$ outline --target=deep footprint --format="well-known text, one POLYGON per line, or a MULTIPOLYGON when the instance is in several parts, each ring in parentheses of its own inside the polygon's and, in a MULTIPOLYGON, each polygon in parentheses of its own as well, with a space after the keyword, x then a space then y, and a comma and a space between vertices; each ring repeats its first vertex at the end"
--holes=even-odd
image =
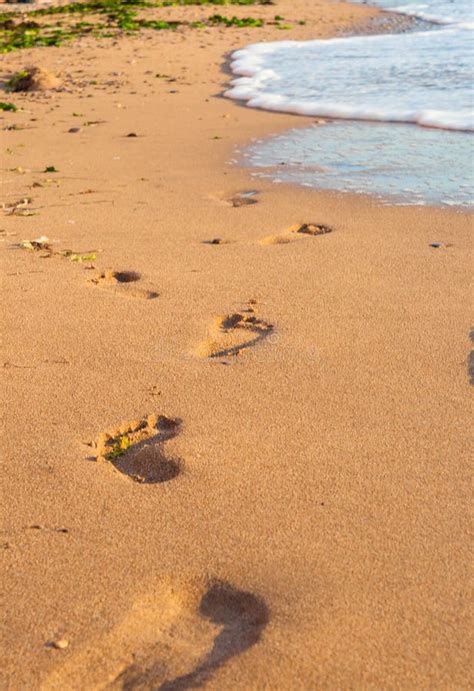
POLYGON ((269 611, 263 600, 252 593, 237 589, 229 583, 218 579, 199 578, 176 579, 163 577, 154 588, 137 601, 121 621, 102 637, 92 641, 67 659, 62 666, 52 672, 41 688, 47 690, 96 688, 114 690, 158 690, 167 691, 201 687, 230 659, 239 655, 258 643, 269 620, 269 611))
POLYGON ((325 235, 334 231, 330 226, 324 224, 306 223, 299 223, 290 227, 284 232, 280 234, 267 236, 263 238, 259 241, 259 244, 264 245, 286 244, 292 242, 297 239, 296 235, 316 236, 325 235))
POLYGON ((108 289, 117 294, 130 297, 134 297, 146 299, 152 299, 157 298, 159 294, 155 291, 149 290, 133 285, 141 280, 141 276, 138 272, 132 271, 120 271, 108 270, 101 273, 97 276, 91 279, 91 282, 99 287, 108 289))
POLYGON ((179 430, 179 421, 169 418, 152 414, 143 419, 121 424, 118 428, 102 433, 93 445, 95 449, 96 461, 110 463, 120 472, 136 482, 144 484, 155 484, 169 481, 179 475, 182 469, 182 462, 178 459, 168 458, 164 452, 164 443, 175 436, 179 430))
POLYGON ((254 308, 250 305, 244 313, 235 313, 217 318, 211 330, 211 336, 199 344, 195 351, 198 356, 204 358, 218 358, 236 356, 248 348, 256 345, 273 333, 274 329, 273 325, 256 317, 254 313, 254 308))

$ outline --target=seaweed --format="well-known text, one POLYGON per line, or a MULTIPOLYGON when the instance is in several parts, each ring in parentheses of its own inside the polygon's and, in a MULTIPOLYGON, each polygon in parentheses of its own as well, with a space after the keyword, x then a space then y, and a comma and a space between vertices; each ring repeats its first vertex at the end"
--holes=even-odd
POLYGON ((0 102, 0 111, 16 112, 19 109, 13 103, 5 102, 0 102))
POLYGON ((216 13, 204 21, 196 22, 184 22, 161 19, 149 19, 137 16, 137 11, 141 9, 151 9, 181 6, 257 6, 273 5, 273 0, 165 0, 154 2, 147 0, 89 0, 85 2, 73 2, 60 6, 50 6, 33 10, 27 13, 9 12, 0 17, 0 53, 41 46, 59 46, 68 41, 88 34, 100 38, 114 37, 121 32, 134 33, 144 29, 159 30, 174 30, 183 24, 193 29, 207 26, 224 25, 230 27, 261 27, 264 23, 262 19, 249 17, 226 17, 216 13), (95 18, 93 22, 82 20, 87 14, 95 18), (77 22, 63 21, 75 16, 81 19, 77 22), (47 23, 43 18, 57 19, 54 23, 47 23))

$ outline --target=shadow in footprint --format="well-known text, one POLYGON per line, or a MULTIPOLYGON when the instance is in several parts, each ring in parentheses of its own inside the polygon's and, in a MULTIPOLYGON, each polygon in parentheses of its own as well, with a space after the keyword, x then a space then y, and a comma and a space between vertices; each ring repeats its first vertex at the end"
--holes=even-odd
POLYGON ((135 691, 156 690, 167 691, 203 687, 214 673, 231 659, 241 655, 259 641, 270 617, 268 608, 263 600, 254 594, 236 588, 223 580, 200 577, 183 579, 165 576, 134 602, 122 619, 106 632, 71 651, 71 655, 60 661, 42 685, 43 691, 57 691, 61 689, 107 689, 111 691, 135 691))
POLYGON ((202 597, 199 609, 199 614, 213 623, 224 627, 214 640, 213 646, 207 655, 202 661, 192 672, 164 683, 159 687, 160 691, 174 691, 202 686, 218 668, 222 666, 231 658, 239 655, 254 645, 259 641, 263 630, 269 620, 269 611, 264 601, 251 593, 235 589, 230 584, 217 580, 202 597))
POLYGON ((332 232, 332 227, 322 224, 304 223, 298 226, 293 227, 292 232, 309 235, 313 236, 322 235, 332 232))
POLYGON ((219 358, 239 355, 244 350, 255 345, 272 334, 274 329, 273 325, 258 318, 252 314, 254 308, 248 308, 249 314, 236 313, 219 318, 215 321, 213 337, 201 343, 195 351, 198 356, 204 358, 219 358))
POLYGON ((334 231, 329 225, 314 223, 297 223, 289 228, 284 232, 280 234, 267 236, 260 239, 258 244, 265 245, 272 245, 287 244, 297 239, 296 235, 316 236, 325 235, 334 231))
POLYGON ((175 478, 181 473, 182 465, 178 459, 171 458, 167 458, 162 447, 163 440, 157 437, 151 440, 145 440, 135 445, 123 455, 110 461, 118 471, 127 476, 134 481, 143 484, 154 484, 166 482, 175 478))
POLYGON ((91 279, 92 283, 100 287, 108 289, 121 295, 146 299, 153 299, 158 297, 158 292, 149 290, 131 285, 137 283, 141 278, 140 272, 125 270, 120 271, 108 270, 101 273, 97 276, 91 279))
POLYGON ((164 445, 166 441, 176 436, 179 430, 180 421, 160 416, 151 415, 146 418, 128 424, 124 424, 117 430, 101 434, 96 444, 97 454, 97 460, 103 462, 109 462, 121 473, 127 476, 134 481, 143 484, 154 484, 166 482, 178 476, 182 470, 182 462, 178 459, 167 457, 164 451, 164 445))
POLYGON ((134 271, 111 271, 107 272, 110 276, 111 280, 117 283, 130 283, 138 281, 141 277, 139 273, 134 271))
POLYGON ((230 241, 218 237, 207 240, 203 240, 201 244, 214 245, 220 245, 229 244, 230 241))

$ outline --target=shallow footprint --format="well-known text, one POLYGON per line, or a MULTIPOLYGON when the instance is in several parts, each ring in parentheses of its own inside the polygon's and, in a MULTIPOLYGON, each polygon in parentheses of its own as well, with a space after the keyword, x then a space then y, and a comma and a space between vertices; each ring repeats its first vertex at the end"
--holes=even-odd
POLYGON ((200 358, 218 358, 238 355, 244 350, 255 345, 273 333, 274 329, 273 325, 256 317, 254 313, 254 309, 250 304, 246 311, 218 317, 213 324, 210 337, 199 344, 195 351, 200 358))
POLYGON ((244 206, 248 206, 256 204, 259 201, 258 196, 259 192, 256 190, 245 190, 234 193, 230 197, 223 193, 219 194, 210 195, 210 199, 216 200, 228 206, 236 208, 244 206))
POLYGON ((90 282, 100 287, 110 290, 119 295, 148 299, 153 299, 158 297, 158 293, 134 285, 141 279, 141 275, 137 272, 133 271, 122 271, 108 270, 101 273, 97 276, 91 279, 90 282))
POLYGON ((171 690, 195 688, 204 685, 219 668, 232 658, 241 654, 258 642, 269 619, 269 611, 263 600, 254 594, 236 588, 223 580, 204 578, 178 578, 166 577, 160 579, 155 586, 135 602, 123 619, 104 635, 92 641, 67 659, 62 666, 52 672, 40 688, 45 691, 86 689, 133 690, 171 690))
POLYGON ((119 427, 100 434, 96 441, 92 443, 97 461, 110 463, 121 473, 127 476, 133 481, 144 484, 154 484, 168 481, 179 475, 182 469, 182 464, 179 459, 169 458, 164 453, 164 443, 178 434, 179 424, 178 420, 152 414, 144 418, 127 423, 122 423, 119 427))
POLYGON ((264 245, 286 244, 295 241, 298 235, 315 236, 324 235, 333 232, 333 230, 330 226, 322 224, 306 223, 299 223, 292 226, 282 233, 274 235, 267 236, 259 240, 259 244, 264 245))
POLYGON ((250 190, 248 191, 238 192, 231 197, 227 199, 227 202, 231 204, 235 208, 252 205, 258 203, 258 200, 256 196, 258 193, 254 190, 250 190))

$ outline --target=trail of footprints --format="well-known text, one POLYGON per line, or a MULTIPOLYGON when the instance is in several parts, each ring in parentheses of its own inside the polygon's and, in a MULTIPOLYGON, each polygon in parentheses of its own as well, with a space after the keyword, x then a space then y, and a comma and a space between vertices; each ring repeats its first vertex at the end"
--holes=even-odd
MULTIPOLYGON (((237 589, 227 582, 206 577, 180 579, 167 577, 161 579, 141 598, 135 602, 123 619, 106 634, 90 641, 67 658, 64 664, 55 669, 40 687, 46 691, 89 688, 116 690, 158 689, 165 691, 201 687, 210 679, 217 669, 258 642, 269 619, 268 607, 257 595, 237 589)), ((184 470, 182 461, 167 454, 166 443, 180 433, 181 421, 161 415, 151 414, 101 433, 90 445, 97 463, 107 464, 130 481, 145 485, 155 485, 173 480, 184 470)), ((256 300, 251 300, 242 311, 217 317, 210 327, 208 336, 196 346, 194 353, 200 358, 215 359, 234 357, 266 340, 274 331, 274 326, 256 315, 256 300)), ((151 299, 158 297, 158 293, 136 285, 141 279, 139 272, 107 270, 89 280, 90 284, 118 295, 151 299)), ((332 232, 328 226, 304 223, 293 226, 282 233, 261 239, 258 244, 267 245, 288 243, 300 236, 315 236, 332 232)), ((248 206, 257 202, 255 191, 237 194, 222 201, 234 207, 248 206)), ((226 243, 217 238, 207 242, 218 245, 226 243)))
MULTIPOLYGON (((324 235, 333 232, 333 228, 327 224, 315 223, 302 222, 294 224, 280 233, 265 236, 256 241, 263 246, 287 244, 303 237, 324 235)), ((258 203, 258 191, 254 190, 243 191, 237 192, 230 196, 220 195, 212 195, 210 199, 216 199, 225 205, 237 208, 250 206, 258 203)), ((219 237, 203 240, 203 244, 218 245, 229 244, 230 241, 219 237)))
MULTIPOLYGON (((296 223, 280 233, 265 236, 257 240, 257 244, 264 246, 288 244, 304 237, 314 237, 328 234, 334 231, 332 227, 324 224, 316 223, 296 223)), ((230 244, 230 240, 219 237, 203 240, 203 244, 214 245, 225 245, 230 244)))
MULTIPOLYGON (((237 589, 227 582, 206 577, 182 579, 167 577, 159 579, 147 593, 135 602, 121 621, 105 634, 87 643, 67 658, 63 664, 53 670, 41 687, 45 691, 60 691, 64 689, 153 690, 169 691, 202 687, 223 664, 256 644, 269 620, 268 607, 257 595, 237 589)), ((146 417, 122 424, 101 434, 91 443, 97 463, 110 465, 115 471, 135 483, 153 485, 173 480, 184 470, 182 461, 167 454, 166 443, 180 432, 181 421, 161 415, 151 414, 146 417)), ((197 345, 194 354, 201 358, 216 359, 235 357, 266 339, 274 332, 274 326, 256 315, 256 302, 252 299, 241 312, 226 314, 215 319, 206 338, 197 345)), ((158 292, 137 286, 141 278, 139 272, 107 270, 89 280, 90 284, 121 296, 151 299, 158 297, 158 292)), ((257 241, 262 246, 287 244, 303 237, 325 235, 333 231, 330 226, 313 223, 297 223, 281 233, 264 237, 257 241)), ((219 198, 222 202, 235 208, 250 206, 258 202, 257 192, 250 191, 219 198)), ((474 382, 474 350, 469 359, 470 382, 474 382)), ((228 244, 226 240, 215 238, 203 242, 213 245, 228 244)), ((474 341, 474 329, 470 335, 474 341)))

